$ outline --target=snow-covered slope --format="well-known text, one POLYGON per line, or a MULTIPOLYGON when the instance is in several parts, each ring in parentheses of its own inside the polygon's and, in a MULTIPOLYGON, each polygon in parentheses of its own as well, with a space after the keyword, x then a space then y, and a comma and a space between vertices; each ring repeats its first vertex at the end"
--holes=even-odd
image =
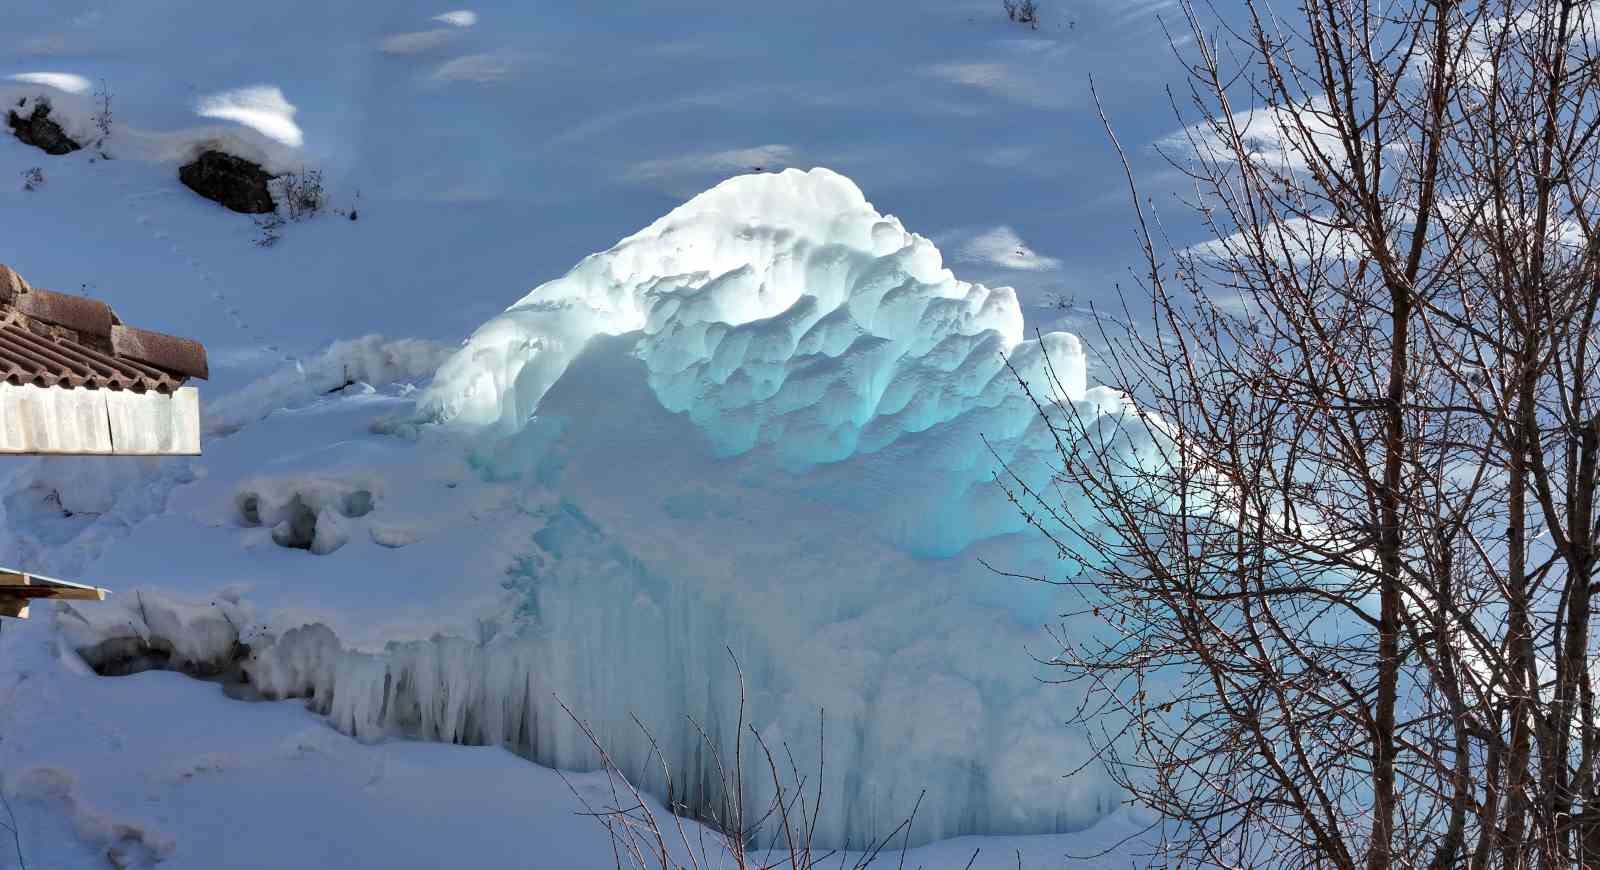
MULTIPOLYGON (((591 769, 599 760, 561 704, 591 723, 627 775, 662 797, 667 787, 639 717, 679 781, 718 781, 699 729, 730 758, 743 672, 749 718, 766 741, 791 750, 801 770, 826 769, 819 845, 870 842, 916 811, 910 842, 973 834, 1070 832, 1095 824, 1119 799, 1094 767, 1063 778, 1089 758, 1085 738, 1062 727, 1077 699, 1034 661, 1061 606, 1054 588, 997 577, 979 561, 1043 573, 1051 560, 991 478, 1001 463, 1032 480, 1048 473, 1055 442, 1008 367, 1042 385, 1043 346, 1061 373, 1060 411, 1123 422, 1121 397, 1084 384, 1082 351, 1070 335, 1025 342, 1013 293, 957 281, 932 244, 876 212, 847 178, 819 169, 734 178, 517 303, 446 359, 426 392, 342 384, 410 376, 440 356, 430 348, 372 340, 341 346, 302 364, 302 380, 264 379, 220 403, 222 439, 211 442, 202 477, 182 464, 106 487, 44 474, 47 463, 24 475, 37 517, 50 515, 46 488, 77 508, 52 537, 105 548, 71 564, 126 594, 107 608, 66 610, 63 640, 96 661, 155 648, 171 667, 221 671, 243 643, 250 685, 272 697, 305 696, 340 729, 368 742, 394 736, 506 746, 556 768, 591 769), (86 491, 115 509, 80 520, 86 491), (287 402, 301 407, 260 418, 260 409, 287 402)), ((772 791, 758 755, 746 755, 747 800, 762 807, 772 791)))
MULTIPOLYGON (((1038 684, 1044 673, 1027 653, 1061 606, 1049 589, 997 578, 977 558, 1023 567, 1046 557, 990 477, 1001 462, 1034 481, 1047 473, 1055 442, 1006 365, 1044 385, 1041 344, 1024 340, 1013 292, 956 281, 932 244, 877 213, 849 180, 826 170, 745 176, 728 181, 533 293, 478 331, 442 368, 418 404, 424 415, 477 424, 472 463, 482 477, 517 493, 535 528, 514 552, 499 620, 479 636, 391 645, 381 655, 348 654, 335 630, 295 631, 256 649, 252 682, 273 694, 311 694, 340 727, 368 739, 396 731, 444 740, 511 745, 555 767, 592 767, 597 758, 555 699, 592 721, 628 774, 664 796, 666 784, 634 715, 655 735, 674 775, 705 783, 718 775, 693 723, 701 722, 729 758, 740 690, 732 660, 742 662, 756 725, 773 745, 788 744, 805 771, 817 767, 821 712, 833 721, 824 809, 817 840, 832 847, 885 835, 927 790, 910 835, 915 842, 969 833, 1046 833, 1087 827, 1117 800, 1095 772, 1060 778, 1087 757, 1087 744, 1061 727, 1075 700, 1071 692, 1038 684)), ((1063 413, 1094 415, 1123 408, 1117 395, 1085 387, 1083 353, 1071 335, 1045 337, 1061 373, 1063 413)), ((746 776, 758 804, 765 798, 757 755, 746 776)))
MULTIPOLYGON (((553 704, 555 692, 602 729, 634 771, 644 767, 628 712, 673 738, 674 764, 694 770, 681 714, 727 721, 733 697, 724 643, 740 656, 757 727, 810 753, 819 709, 826 713, 831 839, 892 827, 927 786, 914 841, 969 831, 1067 831, 1091 823, 1112 797, 1096 775, 1061 780, 1085 748, 1059 721, 1071 693, 1037 683, 1030 654, 1049 655, 1050 591, 989 575, 977 557, 1025 570, 1049 560, 1019 545, 1017 518, 985 483, 996 464, 979 436, 1024 468, 1040 457, 998 354, 1029 366, 1032 328, 1082 321, 1081 311, 1041 305, 1056 292, 1102 300, 1134 251, 1123 237, 1122 186, 1080 85, 1090 68, 1114 108, 1157 97, 1160 49, 1152 3, 1083 3, 1031 31, 1008 23, 992 3, 743 3, 608 4, 491 0, 456 10, 419 3, 103 3, 92 0, 18 0, 0 37, 0 93, 12 103, 48 98, 71 134, 97 142, 98 91, 112 94, 110 136, 96 148, 51 158, 0 133, 0 258, 39 285, 104 298, 132 321, 205 341, 214 377, 203 386, 204 457, 160 462, 0 459, 0 562, 113 587, 111 602, 5 630, 0 654, 0 708, 0 785, 40 839, 79 837, 29 866, 97 862, 123 819, 153 833, 135 857, 186 866, 439 866, 448 852, 362 847, 388 813, 402 829, 439 820, 400 788, 366 788, 368 759, 425 752, 453 807, 444 836, 485 842, 472 866, 575 866, 580 846, 519 862, 508 813, 473 834, 473 780, 538 772, 510 754, 406 748, 394 735, 495 742, 550 764, 593 762, 553 704), (277 168, 321 168, 334 212, 288 227, 270 248, 251 219, 224 212, 177 184, 177 163, 217 144, 277 168), (281 742, 324 721, 294 708, 225 702, 214 686, 164 674, 98 679, 72 667, 71 648, 106 642, 183 667, 252 647, 250 667, 266 688, 312 692, 331 723, 376 745, 324 732, 327 766, 286 764, 281 742), (187 764, 181 743, 228 746, 232 734, 247 760, 192 794, 166 766, 187 764), (324 793, 291 826, 340 845, 336 857, 273 845, 273 822, 302 789, 324 793), (229 790, 251 793, 236 850, 214 822, 229 790), (928 239, 883 216, 843 176, 777 170, 822 165, 841 170, 928 239), (519 292, 649 224, 535 294, 500 316, 519 292), (52 821, 66 805, 90 808, 75 835, 52 821), (485 426, 414 426, 420 389, 424 415, 485 426), (742 176, 692 205, 654 219, 731 174, 742 176), (429 383, 462 335, 483 330, 429 383), (45 181, 24 191, 18 176, 37 166, 45 181)), ((574 827, 565 797, 541 787, 515 793, 528 817, 574 827)), ((1114 841, 1104 821, 1090 831, 1022 843, 1029 858, 1114 841)), ((1118 118, 1129 139, 1147 142, 1169 129, 1163 111, 1118 118)), ((961 868, 972 850, 954 843, 907 862, 961 868)), ((1069 338, 1045 339, 1058 362, 1081 355, 1069 338)), ((1013 846, 983 840, 984 864, 1013 846)))

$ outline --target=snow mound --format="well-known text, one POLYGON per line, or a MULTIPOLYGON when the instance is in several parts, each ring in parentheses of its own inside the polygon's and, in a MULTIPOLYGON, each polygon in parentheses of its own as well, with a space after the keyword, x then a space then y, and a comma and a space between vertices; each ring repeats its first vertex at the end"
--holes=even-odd
MULTIPOLYGON (((981 563, 1047 576, 1059 555, 1036 539, 992 479, 1001 465, 1037 485, 1047 481, 1064 427, 1053 430, 1015 381, 1024 377, 1050 413, 1093 418, 1090 436, 1136 453, 1147 440, 1118 393, 1086 386, 1084 353, 1076 337, 1059 333, 1028 342, 1013 291, 958 281, 931 242, 876 211, 848 178, 819 169, 744 176, 727 181, 535 291, 478 330, 441 368, 418 402, 424 417, 472 425, 472 464, 485 482, 522 487, 532 532, 503 574, 504 616, 471 637, 398 638, 381 649, 350 647, 328 627, 309 624, 251 644, 250 682, 271 696, 306 695, 342 729, 370 740, 395 733, 456 742, 501 744, 560 769, 594 768, 598 759, 559 701, 589 723, 628 776, 657 796, 668 795, 663 762, 678 783, 698 783, 694 811, 711 811, 745 698, 748 724, 807 776, 821 770, 825 802, 815 841, 828 847, 875 841, 915 812, 912 843, 966 834, 1063 832, 1086 828, 1111 811, 1118 793, 1091 761, 1087 738, 1064 727, 1080 699, 1032 657, 1052 652, 1044 627, 1069 607, 1054 587, 999 578, 981 563)), ((760 758, 746 754, 746 800, 758 816, 772 792, 760 758)), ((1082 619, 1061 630, 1094 631, 1082 619)))
POLYGON ((291 365, 272 372, 243 388, 209 403, 203 423, 207 436, 223 436, 232 434, 280 409, 300 406, 337 391, 360 384, 379 385, 402 384, 427 378, 448 356, 447 348, 433 342, 415 339, 390 340, 378 335, 368 335, 355 339, 338 341, 311 358, 293 360, 291 365))
POLYGON ((89 93, 92 87, 88 79, 80 75, 70 73, 48 72, 38 72, 34 73, 25 73, 8 76, 7 80, 21 83, 41 85, 69 94, 80 95, 89 93))
POLYGON ((293 120, 297 108, 288 102, 279 88, 267 86, 256 86, 227 91, 202 98, 197 104, 196 114, 202 117, 226 120, 238 123, 280 144, 297 148, 303 144, 303 132, 293 120))
POLYGON ((295 109, 275 86, 260 86, 208 96, 195 104, 194 114, 205 122, 169 129, 150 129, 129 125, 116 113, 107 117, 87 78, 75 73, 36 70, 0 78, 0 101, 9 109, 25 115, 41 102, 49 105, 50 117, 72 140, 119 159, 151 163, 178 164, 188 162, 204 150, 218 150, 255 162, 274 175, 304 167, 303 135, 293 120, 295 109))
MULTIPOLYGON (((479 329, 441 369, 421 406, 439 419, 517 430, 591 337, 640 331, 637 353, 650 369, 650 384, 665 408, 689 412, 725 455, 780 441, 789 457, 799 463, 837 461, 858 449, 877 450, 904 434, 947 421, 973 403, 994 403, 995 393, 1014 383, 1002 360, 1008 355, 1025 375, 1042 375, 1041 343, 1023 340, 1023 318, 1014 291, 958 281, 930 241, 906 230, 896 218, 879 214, 850 179, 822 168, 733 177, 604 252, 587 258, 564 277, 542 285, 479 329)), ((1043 339, 1069 401, 1085 398, 1085 359, 1076 337, 1057 333, 1043 339)))

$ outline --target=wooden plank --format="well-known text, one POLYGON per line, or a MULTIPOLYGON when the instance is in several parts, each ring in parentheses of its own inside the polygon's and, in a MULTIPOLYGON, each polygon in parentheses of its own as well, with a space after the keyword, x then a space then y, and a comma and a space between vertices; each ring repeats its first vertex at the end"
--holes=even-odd
POLYGON ((28 618, 30 601, 35 600, 54 600, 103 601, 109 591, 100 588, 42 577, 0 567, 0 617, 28 618))
POLYGON ((16 570, 0 567, 0 586, 7 585, 43 585, 83 589, 93 589, 98 588, 91 585, 72 582, 16 570))
POLYGON ((28 586, 0 588, 0 600, 36 599, 81 600, 105 600, 105 590, 33 585, 28 586))
POLYGON ((30 585, 30 577, 24 573, 0 569, 0 617, 8 617, 22 619, 28 618, 30 601, 23 593, 37 588, 30 585))

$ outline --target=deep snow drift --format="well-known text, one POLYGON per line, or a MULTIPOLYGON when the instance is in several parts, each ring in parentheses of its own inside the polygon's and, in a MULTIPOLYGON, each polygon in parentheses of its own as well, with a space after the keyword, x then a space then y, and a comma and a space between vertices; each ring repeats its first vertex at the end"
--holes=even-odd
MULTIPOLYGON (((750 720, 770 746, 787 748, 808 776, 818 768, 819 716, 827 729, 819 845, 862 844, 895 828, 926 789, 911 835, 912 843, 970 833, 1043 833, 1083 829, 1111 810, 1117 796, 1095 768, 1064 777, 1087 758, 1088 744, 1061 725, 1077 700, 1029 656, 1051 652, 1042 631, 1061 607, 1051 588, 999 578, 977 560, 1043 572, 1051 561, 991 480, 1001 461, 1033 480, 1047 473, 1055 442, 1004 361, 1042 389, 1042 345, 1025 340, 1014 293, 956 281, 931 243, 876 212, 851 181, 824 169, 735 177, 536 291, 484 326, 443 366, 418 404, 425 416, 478 428, 472 462, 483 478, 534 492, 519 504, 536 529, 505 573, 505 619, 482 623, 478 636, 395 642, 382 651, 349 651, 335 632, 316 624, 251 641, 250 679, 269 694, 311 696, 340 728, 367 739, 395 732, 457 742, 505 744, 557 768, 593 767, 596 757, 557 701, 592 723, 624 771, 660 795, 666 785, 633 714, 651 731, 689 802, 714 801, 718 776, 695 722, 729 759, 740 691, 729 649, 743 668, 750 720)), ((1057 334, 1042 339, 1063 384, 1061 412, 1101 416, 1117 432, 1121 397, 1084 384, 1084 357, 1075 337, 1057 334)), ((759 808, 771 791, 763 760, 747 752, 746 798, 759 808)))

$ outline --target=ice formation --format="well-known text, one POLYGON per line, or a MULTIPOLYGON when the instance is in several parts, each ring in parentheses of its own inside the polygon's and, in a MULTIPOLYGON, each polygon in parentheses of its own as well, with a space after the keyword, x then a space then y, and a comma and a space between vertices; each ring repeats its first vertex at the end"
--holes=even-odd
MULTIPOLYGON (((875 210, 848 178, 821 169, 745 176, 725 182, 534 292, 482 327, 442 366, 418 405, 428 417, 482 427, 475 463, 483 476, 545 493, 539 527, 504 579, 514 627, 478 636, 392 644, 384 651, 348 651, 327 628, 306 625, 253 649, 250 678, 268 694, 312 696, 338 726, 363 738, 398 732, 445 740, 506 744, 555 767, 593 767, 597 758, 556 700, 591 722, 625 772, 661 796, 667 787, 633 714, 650 729, 679 788, 716 790, 716 766, 693 722, 729 757, 739 701, 734 656, 743 670, 749 720, 770 745, 791 750, 801 771, 814 775, 826 728, 820 845, 862 844, 895 828, 926 790, 910 834, 913 843, 962 834, 1059 832, 1090 826, 1116 801, 1112 786, 1093 768, 1065 777, 1088 758, 1088 742, 1062 725, 1077 699, 1031 657, 1052 652, 1042 630, 1064 607, 1052 587, 998 578, 977 560, 1045 573, 1056 555, 1035 541, 992 480, 1000 464, 1038 481, 1053 463, 1056 442, 1006 362, 1061 412, 1101 416, 1096 438, 1120 431, 1121 396, 1087 385, 1079 341, 1062 333, 1027 342, 1014 292, 957 281, 931 243, 875 210)), ((747 755, 746 796, 758 807, 771 790, 754 753, 747 755)))
MULTIPOLYGON (((422 405, 441 418, 516 430, 531 415, 545 392, 592 336, 644 332, 637 354, 649 365, 652 388, 669 411, 688 410, 728 454, 779 439, 797 460, 836 461, 856 450, 881 448, 900 432, 916 432, 947 421, 971 405, 998 401, 981 393, 999 383, 1002 353, 1028 373, 1040 363, 1039 344, 1023 341, 1023 318, 1012 290, 958 282, 931 241, 907 231, 895 217, 879 215, 850 180, 825 169, 735 177, 690 201, 608 251, 588 257, 564 277, 540 286, 482 328, 440 370, 422 405)), ((1044 341, 1070 400, 1084 398, 1086 361, 1076 337, 1056 332, 1044 341)))

